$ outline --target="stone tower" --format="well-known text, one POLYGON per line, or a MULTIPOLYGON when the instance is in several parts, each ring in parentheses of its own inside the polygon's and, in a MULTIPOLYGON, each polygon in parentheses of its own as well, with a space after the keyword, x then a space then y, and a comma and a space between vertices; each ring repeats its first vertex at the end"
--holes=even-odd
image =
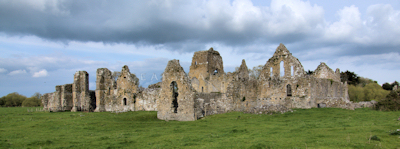
POLYGON ((72 112, 81 111, 89 111, 94 110, 93 107, 91 107, 92 102, 90 97, 89 84, 89 76, 87 72, 85 71, 79 71, 75 73, 74 77, 74 81, 72 86, 72 90, 73 106, 71 110, 72 112))
POLYGON ((222 81, 225 74, 223 67, 223 61, 218 51, 214 51, 213 48, 208 49, 210 50, 205 51, 201 51, 195 52, 193 57, 192 59, 192 63, 190 67, 189 75, 192 82, 193 88, 198 92, 210 93, 211 92, 221 92, 221 81, 222 81))
POLYGON ((121 111, 135 111, 135 107, 134 106, 136 102, 138 86, 139 84, 139 80, 136 76, 135 74, 130 73, 130 71, 127 65, 124 65, 122 69, 120 75, 117 80, 117 93, 116 97, 117 103, 117 107, 121 107, 118 109, 121 111))
POLYGON ((108 101, 114 96, 112 96, 114 92, 114 86, 115 82, 113 77, 111 71, 106 68, 98 68, 96 72, 96 91, 95 89, 96 97, 96 107, 95 112, 101 112, 106 111, 105 107, 106 101, 108 101))

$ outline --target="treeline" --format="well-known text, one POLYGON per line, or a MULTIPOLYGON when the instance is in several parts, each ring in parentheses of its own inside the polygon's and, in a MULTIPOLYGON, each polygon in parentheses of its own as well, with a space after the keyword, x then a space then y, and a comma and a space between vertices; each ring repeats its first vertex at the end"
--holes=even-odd
POLYGON ((343 82, 347 81, 348 85, 348 91, 350 100, 354 102, 367 101, 376 100, 374 101, 379 101, 386 98, 386 96, 391 92, 388 90, 386 90, 375 81, 370 79, 361 77, 354 73, 347 70, 346 72, 341 72, 340 77, 342 82, 343 82))
POLYGON ((0 98, 0 107, 21 107, 19 106, 26 107, 33 107, 42 106, 41 99, 40 100, 41 94, 39 93, 35 93, 35 94, 28 98, 26 96, 18 94, 17 92, 14 92, 0 98))

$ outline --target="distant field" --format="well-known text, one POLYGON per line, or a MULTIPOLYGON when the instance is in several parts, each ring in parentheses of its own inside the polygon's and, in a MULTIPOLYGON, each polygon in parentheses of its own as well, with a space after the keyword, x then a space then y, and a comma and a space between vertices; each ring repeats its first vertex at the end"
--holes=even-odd
POLYGON ((0 148, 400 148, 400 135, 390 135, 389 131, 400 128, 400 121, 396 120, 400 116, 400 112, 383 112, 366 109, 349 110, 329 108, 319 109, 297 109, 293 112, 283 114, 263 115, 246 114, 237 112, 208 116, 201 120, 189 122, 170 121, 168 122, 156 119, 156 112, 136 112, 116 113, 104 112, 100 113, 68 112, 51 113, 47 112, 28 112, 27 109, 36 109, 16 107, 17 108, 0 108, 0 148), (373 135, 377 136, 381 141, 368 140, 373 135))

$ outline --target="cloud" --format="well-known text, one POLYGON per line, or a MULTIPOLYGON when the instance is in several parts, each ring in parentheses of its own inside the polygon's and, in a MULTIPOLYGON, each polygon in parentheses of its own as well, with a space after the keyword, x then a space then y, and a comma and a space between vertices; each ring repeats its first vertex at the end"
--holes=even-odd
MULTIPOLYGON (((109 43, 125 43, 159 45, 165 46, 171 50, 178 50, 186 48, 185 44, 203 45, 210 42, 219 42, 230 45, 251 44, 255 42, 292 42, 304 39, 316 33, 324 21, 322 7, 298 0, 278 1, 271 1, 271 7, 254 6, 250 0, 221 0, 200 1, 194 0, 181 2, 175 1, 124 1, 120 2, 106 1, 80 1, 76 0, 66 1, 43 1, 34 5, 24 1, 0 1, 0 31, 12 35, 34 35, 46 39, 57 41, 80 41, 85 42, 89 41, 109 43), (17 25, 13 24, 30 24, 29 26, 17 25)), ((190 52, 195 49, 189 49, 180 52, 190 52)))
POLYGON ((48 73, 46 69, 43 69, 37 72, 33 73, 33 76, 31 77, 43 77, 48 76, 48 73))
POLYGON ((8 71, 7 70, 3 68, 0 68, 0 73, 4 73, 8 71))
POLYGON ((11 71, 8 75, 14 76, 12 75, 26 74, 26 70, 13 70, 15 71, 11 71))

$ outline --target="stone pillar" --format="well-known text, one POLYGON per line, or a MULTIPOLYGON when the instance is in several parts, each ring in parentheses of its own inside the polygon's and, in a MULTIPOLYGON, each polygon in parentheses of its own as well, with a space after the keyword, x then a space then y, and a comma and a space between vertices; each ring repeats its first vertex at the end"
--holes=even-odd
POLYGON ((101 112, 106 111, 105 106, 105 100, 110 98, 113 95, 111 95, 113 92, 113 85, 114 79, 112 75, 111 71, 106 68, 98 68, 96 74, 96 88, 95 92, 96 98, 96 110, 95 108, 94 112, 101 112))
POLYGON ((73 102, 73 107, 71 110, 72 112, 81 111, 89 111, 90 107, 90 101, 89 84, 88 73, 85 71, 79 71, 75 73, 74 78, 72 94, 73 102))

